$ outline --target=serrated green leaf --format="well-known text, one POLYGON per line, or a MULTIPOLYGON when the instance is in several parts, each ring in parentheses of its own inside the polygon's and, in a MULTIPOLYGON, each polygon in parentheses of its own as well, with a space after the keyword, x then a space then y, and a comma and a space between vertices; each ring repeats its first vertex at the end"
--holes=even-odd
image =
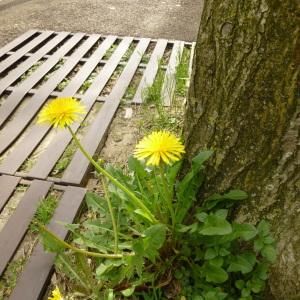
POLYGON ((135 290, 135 286, 132 287, 122 291, 121 292, 123 296, 127 297, 131 296, 134 292, 135 290))
POLYGON ((232 228, 229 222, 218 216, 214 215, 209 215, 206 220, 202 227, 199 231, 200 234, 207 235, 226 235, 231 233, 232 232, 232 228))
POLYGON ((220 267, 214 266, 206 262, 202 268, 202 271, 208 282, 218 283, 222 283, 226 281, 228 279, 228 275, 226 271, 220 267))
POLYGON ((260 221, 260 222, 257 227, 259 234, 259 235, 264 237, 268 235, 269 235, 269 223, 267 221, 264 220, 260 221))
POLYGON ((143 256, 144 252, 144 248, 143 239, 142 238, 135 240, 133 243, 132 248, 137 255, 143 256))
POLYGON ((124 262, 124 261, 120 259, 121 260, 107 260, 103 263, 102 263, 97 267, 96 272, 97 277, 100 278, 102 277, 102 275, 109 271, 110 271, 116 267, 118 267, 125 263, 124 262))
POLYGON ((205 222, 208 216, 208 214, 204 212, 200 212, 202 213, 198 213, 194 216, 201 222, 205 222))
POLYGON ((262 239, 259 238, 255 240, 254 243, 254 249, 257 251, 261 251, 262 247, 263 249, 264 244, 262 239))
POLYGON ((193 224, 187 226, 185 225, 180 224, 180 226, 178 226, 177 232, 183 233, 190 232, 192 233, 196 231, 198 227, 198 224, 197 223, 193 223, 193 224))
POLYGON ((167 168, 166 176, 169 184, 170 186, 174 186, 175 181, 179 171, 180 171, 182 165, 182 161, 177 161, 172 165, 167 168))
POLYGON ((61 265, 59 265, 61 270, 71 278, 76 281, 85 288, 87 289, 89 288, 85 281, 83 279, 80 272, 79 273, 78 267, 74 262, 65 255, 62 253, 57 256, 57 262, 61 265))
POLYGON ((204 200, 204 206, 208 209, 210 210, 211 209, 217 205, 217 204, 223 200, 224 200, 224 197, 220 194, 214 194, 210 196, 204 200))
POLYGON ((177 210, 176 217, 176 223, 182 223, 186 215, 193 203, 196 199, 196 195, 200 186, 201 186, 204 178, 201 172, 203 168, 203 163, 212 155, 213 151, 202 151, 192 160, 192 164, 191 169, 177 186, 177 199, 178 197, 176 212, 177 210))
POLYGON ((242 289, 242 294, 241 292, 242 296, 243 297, 247 297, 251 295, 251 291, 252 290, 246 288, 242 289))
POLYGON ((255 293, 257 293, 261 292, 264 287, 264 281, 256 278, 256 279, 251 280, 251 291, 255 293))
POLYGON ((272 263, 274 263, 276 260, 276 252, 275 247, 274 247, 271 245, 266 245, 262 248, 261 252, 262 256, 266 258, 266 259, 272 263))
POLYGON ((135 209, 134 211, 137 215, 141 216, 145 219, 151 222, 152 223, 153 221, 151 217, 150 215, 149 217, 149 214, 141 209, 135 209))
POLYGON ((224 293, 216 289, 212 290, 211 290, 205 293, 204 294, 204 299, 207 300, 222 300, 226 298, 228 294, 226 293, 224 293))
POLYGON ((108 295, 107 300, 114 300, 114 293, 113 289, 109 289, 108 291, 108 295))
POLYGON ((41 243, 42 241, 43 246, 45 251, 54 253, 58 254, 64 251, 65 250, 65 246, 62 244, 49 233, 45 231, 40 231, 41 243))
POLYGON ((244 191, 238 190, 232 190, 222 195, 220 194, 214 194, 207 198, 204 202, 204 207, 205 207, 210 210, 211 209, 215 207, 218 204, 225 201, 226 202, 229 200, 236 201, 240 201, 245 199, 249 197, 248 196, 244 191))
POLYGON ((242 288, 246 285, 245 284, 244 280, 237 280, 235 281, 235 285, 238 289, 242 290, 240 289, 244 289, 242 288))
POLYGON ((212 156, 213 152, 212 150, 202 150, 204 151, 200 151, 198 155, 195 156, 192 160, 192 167, 195 171, 196 170, 200 169, 205 161, 206 161, 212 156))
POLYGON ((166 231, 167 229, 165 224, 155 224, 146 229, 143 233, 151 242, 151 246, 156 249, 160 249, 164 243, 165 241, 166 235, 166 231))
POLYGON ((105 170, 116 179, 124 185, 129 188, 131 188, 130 184, 131 178, 123 173, 123 170, 115 167, 109 164, 105 166, 105 170))
POLYGON ((142 275, 144 264, 144 260, 142 256, 138 255, 133 255, 135 256, 130 256, 126 257, 127 268, 128 267, 129 267, 136 271, 139 276, 143 276, 142 275))
POLYGON ((236 237, 237 238, 241 237, 243 240, 248 241, 254 238, 257 234, 257 230, 254 225, 248 224, 243 224, 233 223, 233 231, 236 237))
POLYGON ((155 224, 146 229, 143 233, 144 237, 139 239, 134 242, 133 246, 133 250, 139 255, 147 258, 154 262, 158 254, 158 250, 161 248, 165 241, 166 235, 166 225, 162 224, 155 224))
POLYGON ((256 262, 256 258, 254 253, 250 252, 245 252, 241 254, 240 255, 232 256, 230 260, 230 264, 227 270, 229 272, 242 272, 242 274, 246 274, 252 271, 254 266, 256 262))
POLYGON ((200 295, 193 295, 193 300, 204 300, 204 298, 200 295))
POLYGON ((276 240, 272 237, 270 236, 265 236, 263 239, 264 244, 269 244, 269 245, 274 243, 275 241, 276 240))
POLYGON ((215 257, 217 258, 210 259, 208 262, 210 265, 218 267, 222 267, 223 263, 224 263, 224 259, 221 257, 215 257))
POLYGON ((230 190, 228 193, 224 194, 224 198, 232 200, 244 200, 248 198, 248 194, 245 192, 241 190, 230 190))
POLYGON ((148 174, 140 160, 139 160, 132 156, 131 155, 128 159, 128 166, 129 170, 130 170, 136 173, 141 179, 147 177, 148 175, 148 174))
POLYGON ((90 209, 95 212, 105 213, 106 210, 105 210, 103 206, 107 203, 106 202, 104 198, 97 195, 97 194, 89 192, 87 192, 85 196, 85 200, 88 207, 90 209))
POLYGON ((226 256, 230 254, 230 251, 226 250, 228 249, 222 248, 219 250, 219 255, 223 257, 226 256))
POLYGON ((209 260, 214 258, 218 255, 217 251, 213 248, 208 248, 205 253, 204 258, 205 260, 209 260))
POLYGON ((226 219, 228 214, 228 210, 226 209, 218 209, 220 210, 215 211, 215 216, 216 214, 219 218, 220 217, 225 220, 226 219))
POLYGON ((266 280, 268 277, 268 265, 265 263, 258 263, 258 265, 256 267, 256 271, 258 278, 260 278, 262 280, 266 280))

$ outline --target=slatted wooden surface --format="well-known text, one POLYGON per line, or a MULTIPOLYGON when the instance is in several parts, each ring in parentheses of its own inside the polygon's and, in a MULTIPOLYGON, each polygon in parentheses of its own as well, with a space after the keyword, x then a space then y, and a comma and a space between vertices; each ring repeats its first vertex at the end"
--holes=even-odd
POLYGON ((165 80, 162 90, 162 94, 166 105, 170 105, 174 88, 176 64, 185 46, 191 48, 192 44, 179 41, 169 41, 164 39, 154 40, 143 38, 108 36, 93 34, 41 31, 31 30, 23 35, 0 50, 0 174, 12 175, 30 179, 49 180, 64 184, 79 185, 83 183, 88 167, 88 161, 76 150, 67 166, 59 175, 54 174, 55 167, 62 157, 71 141, 70 134, 66 131, 55 131, 48 126, 40 126, 35 124, 37 115, 45 103, 53 98, 73 96, 80 100, 87 108, 86 118, 82 124, 73 124, 73 131, 82 131, 81 140, 89 152, 93 154, 103 145, 108 128, 119 105, 134 77, 138 71, 143 72, 135 93, 132 99, 132 103, 141 103, 144 89, 153 83, 160 67, 165 69, 165 80), (93 115, 92 122, 89 118, 102 102, 101 108, 93 115), (66 82, 67 77, 67 83, 62 88, 62 83, 66 82), (86 90, 82 91, 85 84, 86 90), (159 63, 163 60, 164 64, 159 63))
MULTIPOLYGON (((86 192, 84 188, 69 186, 56 186, 52 182, 37 180, 22 182, 21 178, 3 175, 0 178, 0 201, 3 205, 0 214, 9 202, 11 196, 19 183, 23 183, 27 188, 18 205, 9 218, 0 232, 0 278, 13 257, 27 232, 29 225, 42 198, 46 197, 50 190, 56 190, 62 193, 53 217, 51 222, 47 227, 63 239, 67 237, 67 230, 61 225, 56 222, 59 221, 71 223, 76 216, 83 201, 84 196, 86 192), (8 191, 3 194, 3 190, 8 191)), ((53 254, 45 253, 41 244, 39 242, 34 248, 19 277, 16 285, 9 299, 21 300, 31 300, 38 299, 43 294, 44 288, 49 284, 48 280, 52 273, 54 258, 53 254)))
MULTIPOLYGON (((130 98, 129 103, 138 104, 142 103, 144 90, 156 80, 159 70, 164 70, 164 81, 161 92, 165 105, 170 107, 175 89, 175 71, 185 47, 193 50, 194 44, 163 39, 154 40, 147 38, 104 36, 93 34, 45 31, 30 30, 7 45, 0 50, 0 218, 9 207, 21 185, 27 189, 18 200, 18 204, 0 231, 0 277, 16 254, 28 232, 28 227, 41 200, 54 190, 60 191, 61 196, 49 228, 64 240, 67 236, 67 230, 55 221, 71 223, 75 218, 84 199, 85 191, 82 187, 89 165, 84 156, 74 147, 70 134, 65 130, 59 131, 47 126, 36 125, 37 115, 45 104, 50 100, 57 97, 75 97, 85 105, 87 112, 82 123, 73 124, 72 129, 76 131, 85 148, 93 155, 102 147, 110 124, 122 100, 126 98, 126 93, 134 81, 136 88, 135 93, 130 98), (60 171, 58 167, 67 157, 67 162, 60 171)), ((52 272, 54 256, 43 251, 42 245, 38 243, 34 248, 30 257, 25 266, 9 299, 16 300, 33 300, 42 298, 52 272)))

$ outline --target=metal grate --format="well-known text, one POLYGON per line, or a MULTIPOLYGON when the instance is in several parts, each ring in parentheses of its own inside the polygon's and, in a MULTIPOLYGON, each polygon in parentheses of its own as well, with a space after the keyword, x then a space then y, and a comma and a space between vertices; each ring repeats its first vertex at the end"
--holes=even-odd
POLYGON ((75 124, 72 129, 79 132, 82 142, 88 151, 93 154, 103 145, 108 128, 119 105, 133 79, 137 72, 141 73, 138 86, 132 99, 132 103, 141 103, 144 88, 153 83, 159 69, 165 70, 165 79, 162 90, 162 94, 166 105, 170 105, 174 93, 175 71, 184 47, 191 48, 193 44, 180 41, 169 41, 164 39, 152 40, 148 38, 105 36, 94 34, 59 32, 31 30, 15 40, 0 50, 0 93, 0 174, 14 175, 30 179, 49 180, 64 184, 79 185, 83 183, 89 164, 79 151, 74 151, 62 171, 56 171, 56 166, 60 164, 66 152, 72 148, 70 134, 65 131, 56 131, 46 126, 39 126, 35 125, 37 115, 44 104, 52 98, 70 96, 78 98, 86 107, 88 111, 82 124, 75 124))

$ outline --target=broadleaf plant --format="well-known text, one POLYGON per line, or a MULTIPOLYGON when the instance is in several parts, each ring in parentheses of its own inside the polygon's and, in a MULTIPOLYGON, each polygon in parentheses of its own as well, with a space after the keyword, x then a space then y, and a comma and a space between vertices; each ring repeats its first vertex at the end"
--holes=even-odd
POLYGON ((190 171, 180 180, 179 176, 181 169, 181 160, 171 164, 160 164, 156 166, 148 166, 145 161, 130 156, 127 172, 109 165, 103 167, 92 161, 98 173, 104 192, 100 194, 87 193, 86 197, 87 211, 79 224, 65 224, 71 234, 70 242, 62 241, 45 227, 40 225, 41 234, 46 249, 57 254, 57 270, 67 278, 69 290, 66 299, 76 299, 76 295, 82 295, 87 299, 178 299, 215 300, 222 299, 229 300, 233 299, 248 300, 253 299, 263 291, 268 275, 269 266, 276 261, 275 241, 271 236, 268 223, 263 220, 256 226, 252 224, 241 224, 230 219, 230 210, 232 206, 246 200, 248 196, 245 192, 237 189, 228 191, 222 194, 216 193, 198 201, 200 189, 205 179, 204 164, 212 155, 213 151, 202 151, 193 159, 190 171))

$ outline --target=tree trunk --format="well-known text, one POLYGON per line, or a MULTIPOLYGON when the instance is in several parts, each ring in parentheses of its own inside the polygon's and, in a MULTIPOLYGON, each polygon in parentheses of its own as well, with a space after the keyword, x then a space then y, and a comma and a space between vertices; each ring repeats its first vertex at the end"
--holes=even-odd
POLYGON ((300 81, 299 77, 300 47, 299 41, 300 7, 299 0, 206 0, 204 8, 195 52, 194 65, 184 128, 188 157, 189 161, 200 149, 215 149, 215 156, 209 164, 205 193, 211 193, 237 187, 249 193, 250 199, 237 210, 239 220, 255 223, 264 218, 271 223, 274 235, 277 239, 278 261, 272 270, 269 282, 272 295, 266 299, 300 299, 300 130, 300 81))

